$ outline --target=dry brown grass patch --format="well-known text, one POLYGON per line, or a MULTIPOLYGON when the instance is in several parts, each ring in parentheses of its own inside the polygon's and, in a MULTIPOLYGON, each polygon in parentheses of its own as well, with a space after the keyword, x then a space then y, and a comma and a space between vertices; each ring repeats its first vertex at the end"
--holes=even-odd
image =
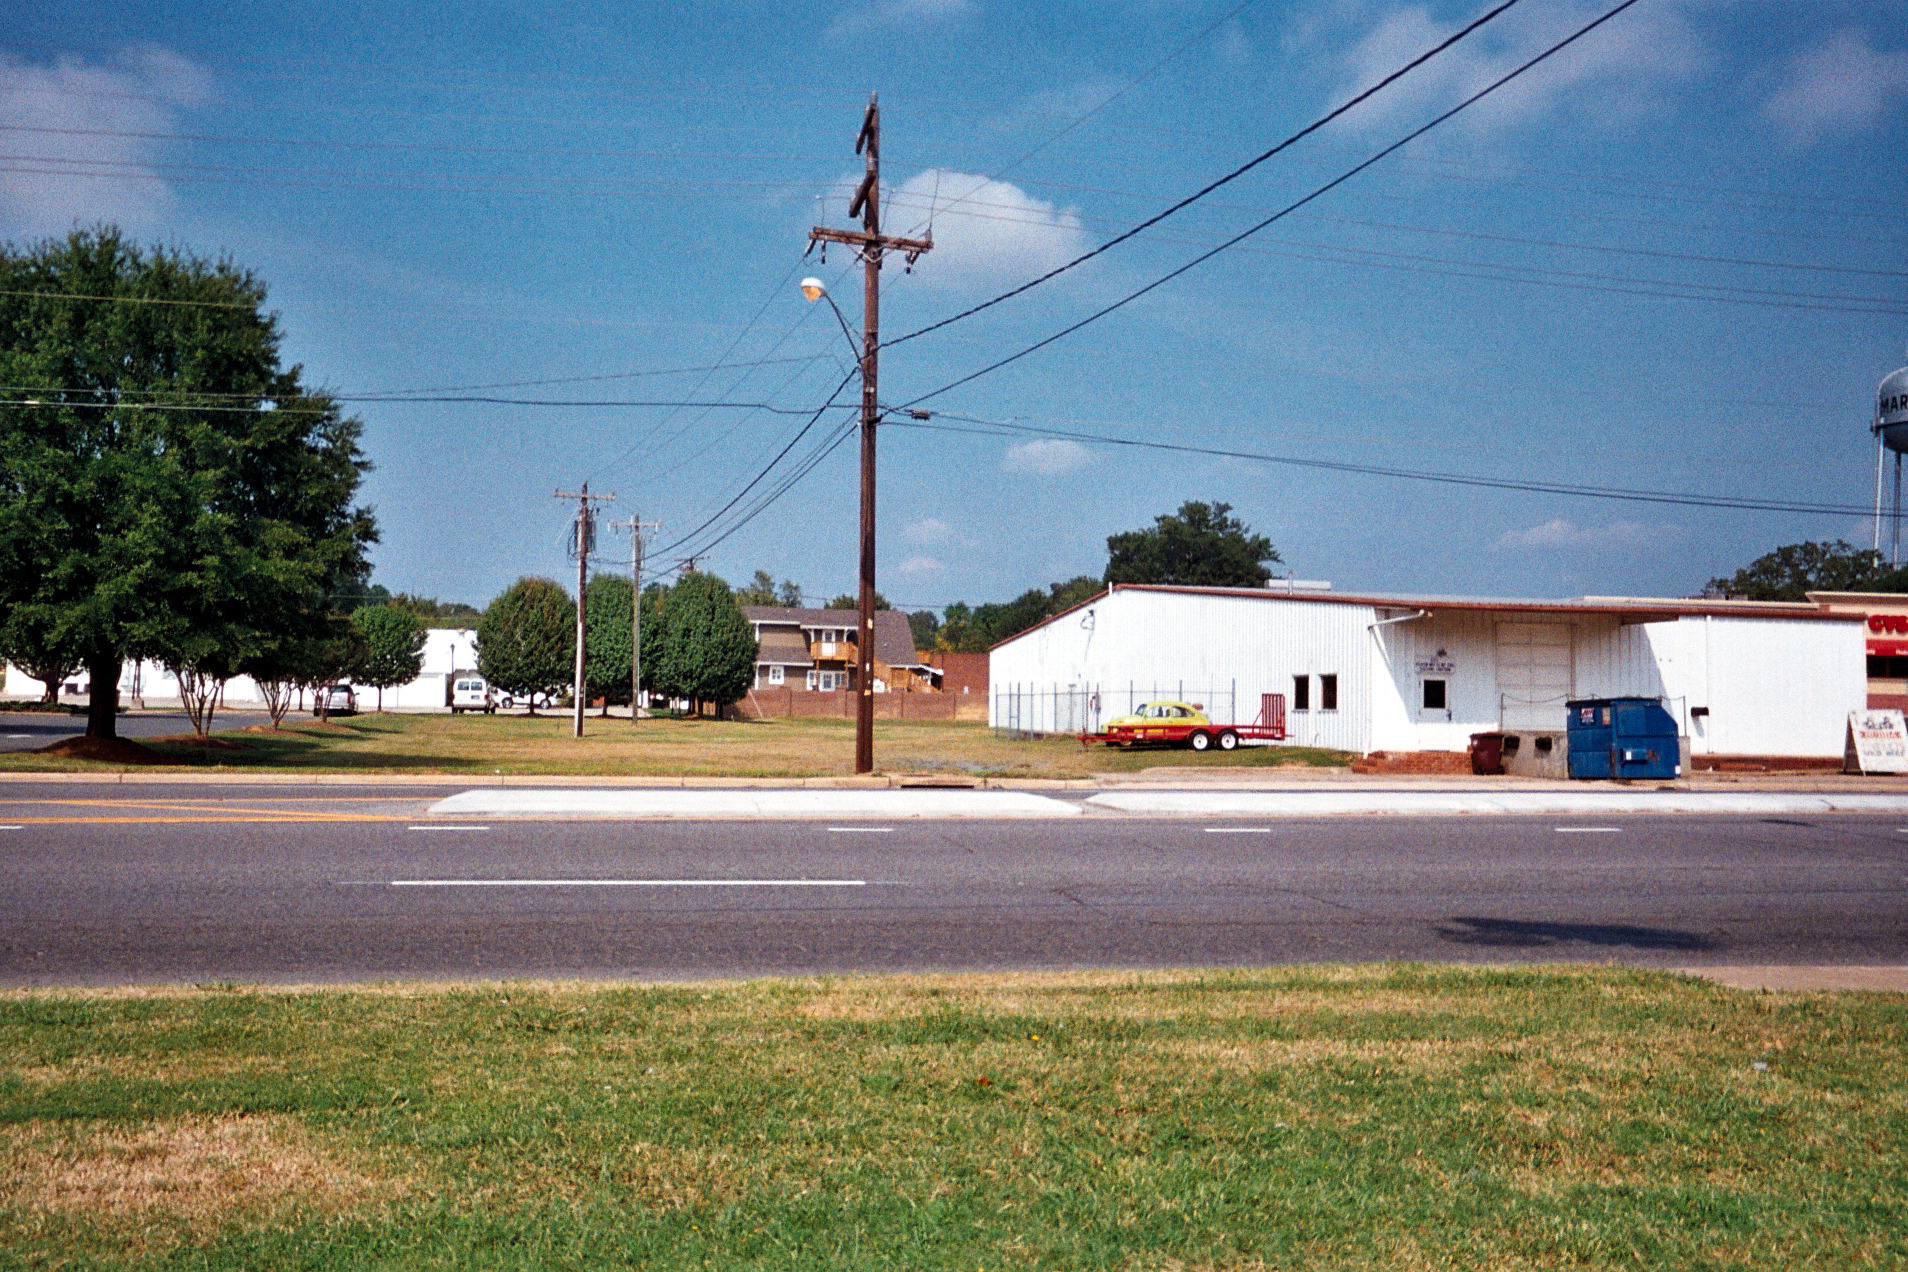
POLYGON ((207 1231, 240 1216, 268 1217, 296 1209, 338 1212, 396 1194, 397 1184, 348 1164, 316 1144, 297 1121, 276 1114, 170 1117, 134 1126, 117 1123, 65 1123, 36 1120, 0 1130, 0 1205, 105 1224, 162 1218, 193 1232, 207 1231))

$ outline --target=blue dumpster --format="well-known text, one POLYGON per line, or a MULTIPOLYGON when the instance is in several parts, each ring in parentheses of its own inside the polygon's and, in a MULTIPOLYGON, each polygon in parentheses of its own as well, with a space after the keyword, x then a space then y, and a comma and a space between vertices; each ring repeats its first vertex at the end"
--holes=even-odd
POLYGON ((1574 779, 1666 779, 1680 776, 1680 747, 1677 724, 1658 698, 1623 697, 1574 700, 1567 703, 1569 774, 1574 779))

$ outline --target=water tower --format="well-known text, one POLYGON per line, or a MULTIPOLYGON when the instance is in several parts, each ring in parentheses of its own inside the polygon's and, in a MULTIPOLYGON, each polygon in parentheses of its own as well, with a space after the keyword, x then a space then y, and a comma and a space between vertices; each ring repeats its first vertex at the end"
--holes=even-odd
POLYGON ((1883 475, 1886 453, 1892 450, 1895 454, 1894 492, 1890 565, 1900 564, 1902 501, 1902 455, 1908 452, 1908 367, 1903 367, 1884 377, 1878 386, 1875 418, 1871 428, 1878 438, 1878 454, 1875 511, 1875 550, 1880 550, 1883 500, 1883 475))

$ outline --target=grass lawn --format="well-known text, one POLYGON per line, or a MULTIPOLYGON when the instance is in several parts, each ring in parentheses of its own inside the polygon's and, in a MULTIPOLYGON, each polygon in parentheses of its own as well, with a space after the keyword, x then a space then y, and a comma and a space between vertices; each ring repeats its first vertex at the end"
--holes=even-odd
POLYGON ((674 988, 532 986, 262 992, 243 989, 0 994, 0 1265, 18 1267, 1137 1269, 1374 1268, 1872 1268, 1908 1266, 1908 999, 1884 995, 1759 995, 1622 969, 1466 970, 1395 967, 1258 972, 820 980, 674 988))
MULTIPOLYGON (((182 742, 155 748, 196 767, 469 773, 681 775, 798 777, 849 774, 853 772, 853 722, 833 719, 738 721, 655 719, 632 726, 627 719, 588 719, 585 739, 574 739, 570 717, 370 714, 319 724, 308 717, 289 718, 285 729, 216 734, 217 744, 209 749, 182 742)), ((1243 748, 1228 755, 1172 750, 1121 752, 1098 747, 1086 752, 1074 738, 1000 739, 983 723, 877 721, 876 765, 885 772, 940 772, 1019 777, 1083 777, 1097 771, 1129 771, 1160 765, 1234 767, 1276 764, 1341 765, 1351 761, 1348 754, 1307 748, 1243 748)), ((0 755, 0 771, 111 767, 68 758, 14 753, 0 755)))

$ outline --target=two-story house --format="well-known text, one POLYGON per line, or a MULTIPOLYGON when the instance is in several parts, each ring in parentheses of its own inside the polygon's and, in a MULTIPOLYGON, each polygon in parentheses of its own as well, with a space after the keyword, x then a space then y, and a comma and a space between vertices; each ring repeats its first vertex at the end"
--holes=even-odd
MULTIPOLYGON (((755 629, 758 645, 755 687, 825 691, 854 688, 858 661, 856 612, 852 610, 745 606, 743 611, 755 629)), ((874 692, 937 692, 936 675, 915 652, 911 627, 904 613, 883 610, 875 613, 874 692)))

